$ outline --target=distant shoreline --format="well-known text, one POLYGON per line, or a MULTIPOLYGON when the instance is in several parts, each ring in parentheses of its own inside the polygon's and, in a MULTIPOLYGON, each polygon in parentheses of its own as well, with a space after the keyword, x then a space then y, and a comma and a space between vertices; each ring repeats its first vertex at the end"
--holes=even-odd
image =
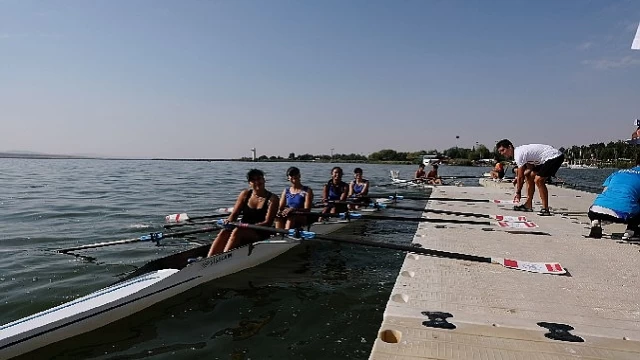
MULTIPOLYGON (((282 162, 286 162, 331 163, 331 161, 325 160, 306 160, 280 159, 269 159, 253 161, 245 158, 235 159, 203 158, 187 158, 183 159, 179 158, 122 158, 100 157, 81 156, 59 155, 37 154, 22 154, 0 153, 0 158, 31 159, 39 159, 58 160, 69 159, 92 160, 112 160, 135 161, 170 161, 221 162, 252 162, 259 163, 282 162)), ((364 161, 360 160, 356 161, 350 160, 340 160, 332 162, 347 163, 387 164, 406 164, 410 165, 411 163, 404 161, 364 161)))
MULTIPOLYGON (((247 158, 230 159, 210 158, 124 158, 102 157, 80 156, 62 155, 40 154, 0 153, 0 158, 17 159, 57 160, 99 160, 112 161, 116 160, 123 161, 171 161, 194 162, 238 162, 261 163, 342 163, 367 164, 408 165, 418 165, 414 162, 404 161, 373 161, 336 159, 332 161, 325 159, 306 160, 281 158, 279 159, 258 159, 254 161, 247 158)), ((458 159, 454 159, 446 166, 463 166, 486 167, 488 166, 474 165, 456 161, 458 159)), ((621 167, 611 166, 602 167, 600 168, 622 169, 632 165, 625 162, 621 167)))

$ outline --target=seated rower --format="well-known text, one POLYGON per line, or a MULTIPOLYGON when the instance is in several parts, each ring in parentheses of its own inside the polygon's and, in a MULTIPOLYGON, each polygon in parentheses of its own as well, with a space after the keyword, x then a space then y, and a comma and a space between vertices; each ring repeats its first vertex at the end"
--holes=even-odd
POLYGON ((493 170, 489 173, 492 179, 497 179, 501 180, 505 177, 505 172, 503 164, 496 158, 496 163, 493 170))
MULTIPOLYGON (((279 200, 277 196, 266 190, 265 183, 264 173, 257 169, 252 169, 247 174, 247 178, 250 188, 241 192, 238 197, 233 210, 225 222, 235 222, 241 214, 242 216, 241 223, 252 224, 262 226, 272 226, 278 209, 279 200)), ((219 232, 212 244, 208 256, 216 255, 244 245, 269 238, 272 233, 258 230, 243 228, 237 228, 231 229, 225 229, 219 232)))
POLYGON ((295 215, 295 213, 302 212, 310 212, 313 204, 313 192, 308 186, 302 186, 300 170, 296 167, 290 167, 286 173, 291 185, 284 189, 280 198, 279 211, 276 220, 276 228, 282 228, 287 229, 304 227, 313 221, 308 216, 300 215, 295 215))
POLYGON ((425 166, 423 163, 421 163, 415 173, 414 177, 414 181, 417 183, 421 183, 426 181, 426 177, 425 166))
POLYGON ((346 201, 349 191, 349 185, 342 181, 343 171, 340 167, 335 167, 331 170, 332 178, 324 185, 323 192, 323 202, 326 206, 321 213, 339 213, 347 210, 346 204, 337 204, 329 202, 331 201, 346 201))
POLYGON ((432 170, 426 175, 427 183, 433 185, 442 185, 442 180, 439 178, 438 173, 438 166, 439 165, 436 164, 432 165, 432 170))
MULTIPOLYGON (((354 179, 349 185, 349 190, 348 197, 351 199, 361 199, 365 198, 368 194, 369 185, 369 181, 363 178, 363 170, 359 167, 354 169, 354 179)), ((357 208, 357 205, 353 204, 348 205, 351 211, 357 208)))
POLYGON ((627 225, 626 230, 623 236, 623 240, 627 240, 634 236, 640 235, 640 155, 638 155, 635 166, 629 169, 619 170, 610 175, 603 183, 604 188, 602 193, 596 197, 588 212, 588 216, 591 221, 591 228, 589 237, 598 238, 602 238, 602 228, 601 221, 607 221, 617 223, 622 223, 627 225))

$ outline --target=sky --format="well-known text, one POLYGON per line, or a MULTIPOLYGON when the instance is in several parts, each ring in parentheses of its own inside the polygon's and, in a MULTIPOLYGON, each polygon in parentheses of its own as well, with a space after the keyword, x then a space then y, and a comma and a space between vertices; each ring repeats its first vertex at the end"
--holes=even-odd
POLYGON ((640 18, 640 1, 536 0, 415 0, 378 1, 372 0, 237 0, 207 1, 120 0, 58 1, 0 0, 0 151, 30 151, 54 154, 178 158, 235 158, 248 155, 255 146, 259 155, 317 154, 342 153, 366 154, 383 149, 411 151, 473 146, 477 142, 491 147, 505 137, 516 144, 543 143, 558 147, 628 139, 640 114, 640 51, 630 49, 640 18))

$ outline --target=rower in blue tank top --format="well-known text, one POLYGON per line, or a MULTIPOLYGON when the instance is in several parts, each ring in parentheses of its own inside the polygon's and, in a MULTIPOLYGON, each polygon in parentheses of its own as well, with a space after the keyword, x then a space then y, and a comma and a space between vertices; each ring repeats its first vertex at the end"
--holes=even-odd
POLYGON ((349 193, 349 197, 362 197, 368 195, 369 181, 363 178, 363 170, 360 168, 354 168, 354 180, 350 184, 349 193))
POLYGON ((305 212, 310 212, 313 204, 313 192, 308 186, 302 186, 300 170, 296 167, 290 167, 286 173, 291 185, 283 190, 280 200, 279 211, 276 220, 276 228, 280 228, 289 229, 302 227, 311 222, 308 216, 300 215, 296 215, 296 213, 305 212))
MULTIPOLYGON (((354 179, 349 185, 349 193, 348 198, 361 199, 367 196, 369 187, 369 181, 363 178, 363 170, 360 168, 354 168, 354 179)), ((349 204, 349 210, 353 210, 357 208, 357 205, 353 204, 349 204)))
POLYGON ((349 191, 349 185, 342 181, 343 172, 340 167, 334 167, 331 172, 332 178, 324 185, 323 192, 323 201, 327 206, 324 208, 323 213, 329 213, 344 212, 347 208, 346 204, 335 204, 328 201, 346 201, 349 191))
POLYGON ((287 187, 284 191, 285 191, 286 208, 299 209, 304 208, 305 203, 307 194, 309 189, 307 186, 303 186, 299 192, 293 193, 291 192, 291 188, 287 187))

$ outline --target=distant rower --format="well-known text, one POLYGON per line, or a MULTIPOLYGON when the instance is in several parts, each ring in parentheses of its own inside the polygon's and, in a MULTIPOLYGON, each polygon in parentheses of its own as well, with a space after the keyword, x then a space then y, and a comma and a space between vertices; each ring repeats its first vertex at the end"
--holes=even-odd
POLYGON ((490 173, 492 179, 503 179, 505 175, 505 171, 504 166, 496 157, 496 163, 493 170, 490 173))
POLYGON ((438 173, 438 166, 439 165, 435 164, 433 165, 432 166, 432 170, 428 173, 426 177, 429 184, 436 185, 441 185, 443 181, 439 178, 438 173))
POLYGON ((417 182, 424 182, 426 178, 425 165, 422 163, 421 163, 415 173, 414 178, 416 181, 417 182))

